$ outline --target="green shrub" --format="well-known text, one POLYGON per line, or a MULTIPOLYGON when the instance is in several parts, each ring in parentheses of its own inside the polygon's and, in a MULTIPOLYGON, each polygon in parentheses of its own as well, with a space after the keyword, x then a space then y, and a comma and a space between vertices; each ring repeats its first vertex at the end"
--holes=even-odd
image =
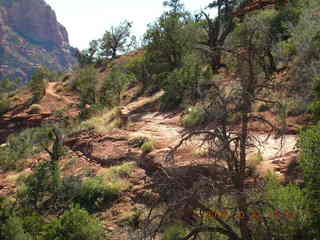
POLYGON ((89 118, 94 116, 98 113, 102 111, 104 108, 104 106, 100 104, 94 104, 83 108, 81 108, 81 111, 79 115, 80 119, 84 120, 89 119, 89 118))
POLYGON ((141 147, 142 152, 144 153, 148 153, 154 150, 154 145, 153 141, 148 141, 144 143, 143 144, 141 147))
POLYGON ((77 78, 72 82, 71 86, 72 90, 77 90, 80 94, 80 107, 85 109, 86 105, 93 105, 97 103, 96 94, 97 74, 97 72, 93 66, 87 66, 77 71, 77 78))
MULTIPOLYGON (((175 70, 169 73, 165 73, 159 76, 160 81, 161 85, 165 92, 161 99, 161 108, 164 110, 169 110, 174 109, 178 107, 183 103, 188 104, 193 104, 203 96, 205 91, 201 88, 204 84, 205 86, 212 76, 211 68, 203 68, 203 66, 199 60, 199 56, 190 54, 183 59, 183 63, 182 67, 175 70)), ((207 91, 209 87, 205 87, 207 91)))
POLYGON ((103 178, 99 177, 93 177, 95 178, 90 178, 83 181, 79 190, 79 194, 75 197, 74 202, 80 204, 81 207, 84 208, 89 211, 92 212, 99 210, 107 204, 117 199, 119 194, 118 189, 115 189, 109 186, 104 183, 103 178))
POLYGON ((42 111, 42 107, 38 104, 34 104, 30 106, 30 113, 37 114, 41 112, 42 111))
POLYGON ((303 236, 304 239, 312 239, 308 237, 309 230, 307 232, 308 224, 308 218, 305 206, 306 201, 306 197, 303 191, 297 185, 293 184, 286 185, 282 185, 273 177, 268 177, 265 192, 265 198, 270 204, 271 208, 266 206, 264 209, 264 214, 268 223, 270 230, 274 235, 282 238, 283 239, 298 239, 303 236))
POLYGON ((0 98, 0 116, 8 111, 9 111, 10 107, 10 104, 8 100, 0 98))
POLYGON ((25 179, 24 184, 18 191, 18 200, 21 205, 25 208, 32 209, 39 213, 46 211, 50 212, 51 210, 56 211, 55 207, 57 207, 57 200, 59 192, 61 188, 61 178, 58 164, 55 162, 45 162, 38 165, 33 174, 32 174, 25 179), (52 207, 54 209, 48 209, 52 207))
POLYGON ((9 136, 7 145, 0 149, 0 166, 4 169, 14 169, 20 166, 21 168, 22 160, 34 154, 42 152, 44 150, 41 144, 45 146, 49 145, 50 139, 49 134, 50 128, 43 127, 41 128, 34 128, 28 129, 18 134, 14 134, 9 136))
POLYGON ((116 106, 120 104, 123 91, 127 89, 129 85, 137 81, 135 75, 132 73, 128 73, 123 70, 119 68, 115 68, 111 73, 109 73, 103 83, 102 87, 100 91, 100 102, 103 104, 110 106, 116 106))
POLYGON ((145 58, 144 54, 138 54, 138 55, 133 57, 128 60, 128 63, 125 64, 124 68, 128 70, 127 71, 134 74, 136 79, 144 83, 146 83, 148 79, 147 80, 147 75, 145 67, 145 58))
POLYGON ((47 71, 43 68, 40 68, 33 74, 31 79, 29 83, 29 86, 32 93, 32 102, 38 102, 45 96, 47 84, 46 77, 47 77, 46 72, 47 71))
POLYGON ((4 224, 0 227, 1 233, 0 235, 3 235, 3 238, 0 239, 9 240, 32 240, 32 238, 30 234, 26 232, 25 231, 23 227, 23 223, 20 217, 12 216, 6 220, 4 224))
POLYGON ((182 225, 176 224, 175 224, 165 229, 164 234, 162 239, 165 240, 176 240, 181 239, 186 236, 187 236, 188 232, 188 229, 182 225))
POLYGON ((301 150, 300 157, 300 165, 302 166, 305 184, 305 192, 308 200, 306 204, 308 209, 311 214, 312 224, 310 232, 313 232, 318 239, 320 236, 319 223, 320 225, 320 216, 319 218, 320 209, 319 204, 317 204, 320 200, 320 178, 319 174, 320 168, 320 163, 319 159, 320 153, 320 126, 319 124, 302 132, 299 139, 298 144, 301 150))
POLYGON ((205 111, 200 107, 193 107, 188 109, 188 113, 184 116, 182 120, 183 126, 187 128, 191 128, 198 125, 202 124, 205 120, 205 111))
POLYGON ((270 110, 270 106, 269 106, 266 104, 260 104, 258 107, 257 111, 260 112, 264 112, 270 110))
POLYGON ((128 144, 132 146, 132 147, 136 147, 140 148, 144 143, 150 141, 150 138, 146 136, 137 136, 135 137, 134 137, 130 139, 129 138, 128 144))
POLYGON ((65 212, 60 218, 53 221, 48 227, 48 231, 45 236, 45 239, 50 240, 101 240, 105 239, 104 234, 103 227, 96 218, 89 215, 87 211, 83 210, 78 207, 76 207, 65 212))

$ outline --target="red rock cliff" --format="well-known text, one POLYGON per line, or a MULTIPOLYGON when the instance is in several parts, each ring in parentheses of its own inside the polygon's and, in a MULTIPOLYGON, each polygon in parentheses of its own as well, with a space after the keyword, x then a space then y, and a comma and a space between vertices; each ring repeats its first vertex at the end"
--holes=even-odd
POLYGON ((28 79, 33 71, 40 65, 45 66, 54 71, 63 71, 68 70, 77 63, 74 54, 75 50, 69 45, 68 34, 66 30, 57 20, 55 12, 51 8, 44 0, 0 0, 0 79, 6 76, 19 76, 28 79))

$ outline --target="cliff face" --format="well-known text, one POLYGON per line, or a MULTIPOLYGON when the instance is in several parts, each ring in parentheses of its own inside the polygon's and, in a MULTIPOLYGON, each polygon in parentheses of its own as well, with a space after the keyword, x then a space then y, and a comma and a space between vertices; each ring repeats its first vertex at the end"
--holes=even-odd
POLYGON ((0 79, 6 76, 19 76, 26 80, 29 79, 33 71, 41 65, 47 67, 53 71, 63 71, 70 70, 71 67, 76 64, 76 60, 74 56, 75 50, 69 45, 68 34, 65 28, 57 21, 55 13, 43 0, 0 0, 0 79))

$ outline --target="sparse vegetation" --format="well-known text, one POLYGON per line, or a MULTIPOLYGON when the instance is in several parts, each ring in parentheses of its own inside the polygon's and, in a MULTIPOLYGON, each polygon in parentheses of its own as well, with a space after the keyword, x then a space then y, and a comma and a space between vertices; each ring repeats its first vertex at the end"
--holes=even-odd
POLYGON ((120 117, 121 115, 121 111, 119 107, 116 107, 110 110, 106 108, 102 111, 86 121, 82 123, 82 125, 95 128, 96 131, 100 133, 107 133, 116 128, 117 128, 121 127, 122 123, 122 121, 120 117))
POLYGON ((141 145, 141 149, 143 153, 148 153, 153 151, 154 149, 154 145, 153 141, 149 141, 151 140, 145 142, 141 145))
POLYGON ((205 119, 205 112, 203 108, 199 107, 192 107, 188 109, 188 113, 184 116, 182 122, 184 127, 189 128, 191 128, 195 126, 199 125, 203 123, 205 119))
POLYGON ((31 239, 42 240, 105 239, 103 227, 97 217, 102 218, 112 236, 116 231, 110 222, 128 232, 129 239, 185 239, 253 240, 260 239, 320 239, 319 176, 320 124, 313 126, 320 117, 320 41, 319 0, 278 1, 274 4, 261 7, 251 1, 212 0, 207 8, 195 14, 188 11, 180 0, 164 1, 166 9, 161 16, 148 26, 141 49, 122 56, 129 49, 134 49, 130 22, 126 21, 106 31, 101 39, 91 41, 89 49, 77 53, 81 65, 62 79, 55 91, 66 96, 44 97, 47 81, 58 81, 61 76, 42 68, 35 72, 27 88, 32 92, 32 102, 18 92, 19 82, 7 79, 0 84, 0 121, 6 122, 11 116, 13 121, 7 124, 8 131, 20 131, 2 139, 7 141, 0 146, 0 164, 4 187, 0 191, 7 193, 11 200, 0 197, 0 239, 9 240, 31 239), (305 129, 298 136, 299 158, 297 162, 293 141, 289 154, 281 152, 281 158, 272 158, 264 152, 254 152, 260 143, 260 137, 267 135, 279 137, 300 127, 305 129), (55 101, 59 107, 66 101, 68 93, 73 94, 72 102, 79 98, 79 104, 74 103, 70 115, 68 103, 43 121, 50 121, 52 116, 66 123, 68 130, 51 127, 27 128, 30 122, 21 125, 26 113, 30 119, 45 116, 49 107, 41 105, 55 101), (259 174, 269 167, 268 159, 285 184, 280 183, 272 175, 262 178, 259 174), (125 208, 133 203, 147 205, 148 212, 139 211, 137 206, 125 208), (298 168, 304 176, 290 176, 290 168, 298 168), (213 7, 219 10, 215 16, 208 14, 213 7), (146 114, 142 111, 160 112, 159 115, 146 114), (219 216, 212 214, 212 209, 221 211, 219 216), (64 151, 64 144, 71 146, 69 152, 64 151), (73 121, 73 114, 78 111, 79 115, 73 121), (175 126, 179 120, 181 126, 175 126))
POLYGON ((30 113, 36 114, 40 113, 42 109, 41 105, 37 104, 32 104, 30 107, 30 113))
POLYGON ((45 127, 41 128, 28 129, 18 134, 11 135, 8 140, 8 143, 4 147, 0 148, 0 164, 3 169, 12 169, 19 168, 23 167, 23 162, 26 158, 31 156, 44 150, 41 145, 45 146, 49 144, 50 141, 49 134, 50 129, 45 127))
POLYGON ((120 192, 118 188, 114 188, 104 182, 103 178, 99 177, 93 177, 95 178, 90 178, 83 181, 79 190, 74 200, 74 202, 79 204, 81 208, 83 208, 90 212, 93 212, 99 210, 107 204, 117 199, 120 192))
POLYGON ((45 96, 46 92, 47 82, 47 78, 46 80, 47 75, 46 74, 47 70, 43 68, 39 68, 32 76, 32 78, 29 83, 30 89, 32 93, 33 97, 32 98, 32 102, 38 102, 45 96))
POLYGON ((140 148, 143 144, 150 141, 150 137, 146 136, 136 136, 134 137, 133 137, 128 141, 129 145, 133 146, 131 147, 136 147, 140 148))
POLYGON ((77 207, 75 207, 65 212, 60 218, 53 221, 49 224, 47 232, 45 235, 45 239, 52 240, 62 240, 66 239, 75 240, 83 239, 90 240, 101 240, 105 239, 103 228, 100 222, 94 217, 84 210, 77 207))

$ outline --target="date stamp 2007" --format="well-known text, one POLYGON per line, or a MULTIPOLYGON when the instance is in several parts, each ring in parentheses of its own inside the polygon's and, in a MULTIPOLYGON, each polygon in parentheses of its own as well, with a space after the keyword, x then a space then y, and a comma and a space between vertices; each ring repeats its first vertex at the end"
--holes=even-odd
MULTIPOLYGON (((248 216, 249 220, 255 221, 259 221, 267 218, 272 219, 276 219, 289 220, 294 218, 298 215, 290 211, 286 211, 274 210, 275 211, 270 211, 266 214, 263 215, 257 211, 252 211, 254 212, 247 213, 247 218, 248 216)), ((214 217, 227 218, 232 216, 240 219, 244 219, 246 215, 242 212, 231 213, 230 211, 224 210, 222 211, 209 211, 205 213, 205 217, 214 217)))

